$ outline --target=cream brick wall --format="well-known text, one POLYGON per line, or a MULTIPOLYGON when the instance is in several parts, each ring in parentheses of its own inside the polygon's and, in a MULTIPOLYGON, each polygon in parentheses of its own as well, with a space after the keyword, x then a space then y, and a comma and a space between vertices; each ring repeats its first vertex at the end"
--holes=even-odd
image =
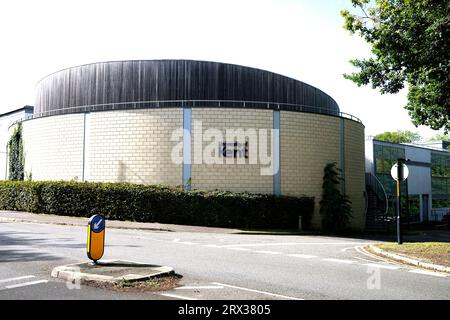
POLYGON ((365 201, 364 197, 365 183, 365 165, 364 126, 361 124, 351 120, 345 119, 344 124, 345 152, 345 170, 346 192, 349 196, 352 202, 353 212, 352 227, 361 231, 365 228, 365 201))
MULTIPOLYGON (((323 169, 327 163, 336 162, 341 168, 340 139, 340 118, 326 115, 281 111, 281 128, 280 133, 281 155, 281 188, 282 194, 295 196, 302 195, 313 196, 315 200, 315 210, 312 220, 313 228, 321 228, 321 217, 319 213, 319 203, 322 193, 323 169)), ((345 119, 345 142, 346 189, 353 203, 354 215, 352 222, 352 228, 362 228, 364 221, 364 199, 362 198, 364 189, 364 130, 361 124, 345 119)))
POLYGON ((182 165, 173 163, 171 156, 172 148, 178 142, 172 142, 171 138, 173 131, 183 126, 183 110, 179 108, 166 108, 162 109, 148 109, 124 111, 113 111, 90 113, 89 151, 89 174, 88 181, 113 182, 123 181, 146 184, 162 184, 176 186, 182 184, 182 165))
POLYGON ((281 157, 281 188, 282 194, 295 196, 302 195, 313 196, 315 199, 315 211, 312 220, 313 227, 319 228, 321 223, 321 218, 319 214, 319 202, 321 198, 322 190, 323 170, 326 164, 332 162, 337 162, 339 166, 340 159, 339 146, 340 142, 339 131, 339 118, 322 115, 285 111, 281 111, 281 127, 280 131, 281 157))
POLYGON ((32 173, 32 180, 81 180, 83 171, 83 136, 84 118, 83 114, 71 114, 58 116, 41 118, 30 120, 23 122, 24 145, 25 159, 25 173, 32 173))
MULTIPOLYGON (((191 186, 195 189, 213 190, 218 189, 237 192, 268 193, 273 193, 273 175, 261 175, 261 166, 258 160, 258 164, 198 164, 194 163, 195 159, 202 150, 209 142, 205 141, 202 146, 192 144, 191 186)), ((202 121, 202 131, 213 128, 221 131, 225 138, 225 129, 258 129, 267 129, 269 134, 273 126, 273 112, 269 110, 241 109, 198 108, 192 108, 192 123, 198 121, 202 121)), ((192 130, 192 136, 195 137, 199 132, 199 128, 193 125, 192 130)), ((271 148, 269 135, 268 143, 269 155, 271 148)))
MULTIPOLYGON (((183 108, 164 108, 139 110, 96 112, 90 113, 87 129, 88 144, 87 151, 88 181, 116 182, 121 181, 149 184, 161 184, 177 186, 182 184, 182 165, 172 162, 172 150, 178 141, 171 141, 172 132, 183 127, 183 108)), ((316 200, 315 212, 313 216, 313 227, 320 228, 319 203, 322 191, 323 168, 328 163, 336 161, 340 167, 340 130, 341 118, 323 115, 285 111, 280 111, 280 137, 281 193, 285 195, 301 195, 314 196, 316 200)), ((82 180, 83 169, 84 114, 73 114, 34 119, 24 122, 24 133, 26 164, 26 172, 32 172, 33 180, 82 180)), ((273 193, 273 175, 261 175, 261 164, 236 164, 215 164, 195 163, 198 156, 210 142, 206 141, 200 145, 192 144, 191 186, 195 189, 212 190, 216 189, 240 192, 273 193)), ((364 225, 364 128, 362 124, 346 119, 344 123, 346 191, 353 203, 354 215, 351 226, 361 230, 364 225)), ((203 134, 209 128, 219 129, 224 137, 226 129, 266 129, 269 133, 273 126, 273 110, 247 109, 192 108, 192 138, 199 134, 197 123, 201 121, 203 134)), ((267 153, 271 154, 270 138, 267 153)))

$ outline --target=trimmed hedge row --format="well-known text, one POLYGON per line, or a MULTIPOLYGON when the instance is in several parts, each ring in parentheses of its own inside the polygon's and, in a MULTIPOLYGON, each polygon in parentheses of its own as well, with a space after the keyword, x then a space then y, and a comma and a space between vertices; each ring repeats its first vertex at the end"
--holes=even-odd
POLYGON ((0 183, 0 210, 12 210, 82 217, 88 217, 94 214, 103 214, 107 219, 194 225, 240 228, 282 228, 292 229, 298 227, 298 217, 302 215, 302 224, 307 227, 309 225, 314 208, 314 199, 310 197, 294 197, 218 191, 185 191, 178 188, 120 183, 54 182, 5 181, 0 183))

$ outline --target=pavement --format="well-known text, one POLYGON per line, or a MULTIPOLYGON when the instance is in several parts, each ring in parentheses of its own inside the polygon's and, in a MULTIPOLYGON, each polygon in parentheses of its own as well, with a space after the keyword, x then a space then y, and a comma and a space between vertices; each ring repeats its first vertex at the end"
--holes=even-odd
MULTIPOLYGON (((197 226, 182 225, 141 222, 108 220, 107 228, 144 230, 175 232, 196 232, 219 233, 236 233, 241 232, 241 230, 229 228, 220 228, 197 226)), ((25 222, 51 224, 78 226, 86 226, 88 222, 89 218, 63 216, 47 214, 38 214, 26 212, 0 210, 0 222, 25 222)))
POLYGON ((107 221, 105 254, 103 259, 135 261, 150 264, 173 267, 176 273, 183 276, 178 287, 170 291, 137 293, 133 292, 120 292, 85 286, 76 286, 72 283, 50 277, 51 271, 57 266, 88 261, 85 250, 86 226, 5 221, 0 221, 0 299, 150 299, 205 300, 214 299, 253 300, 280 299, 284 300, 311 299, 362 299, 366 300, 389 299, 450 299, 450 278, 448 274, 426 270, 389 261, 364 251, 362 247, 379 242, 378 240, 304 235, 253 235, 219 231, 208 232, 209 228, 198 227, 203 231, 165 231, 145 229, 125 229, 107 228, 111 223, 107 221))

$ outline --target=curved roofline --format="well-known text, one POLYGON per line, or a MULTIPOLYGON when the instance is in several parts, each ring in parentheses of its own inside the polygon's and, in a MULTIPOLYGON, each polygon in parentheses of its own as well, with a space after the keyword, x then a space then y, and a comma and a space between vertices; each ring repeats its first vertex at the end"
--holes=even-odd
POLYGON ((42 78, 36 83, 35 88, 40 84, 40 82, 51 76, 60 72, 81 67, 90 65, 101 64, 113 63, 126 62, 136 62, 159 61, 185 61, 196 62, 213 63, 233 66, 261 71, 293 80, 294 81, 300 82, 306 85, 319 91, 323 94, 327 96, 339 107, 339 105, 334 98, 322 90, 318 88, 303 81, 278 73, 259 68, 252 67, 238 64, 222 62, 204 60, 184 59, 149 59, 145 60, 139 59, 134 60, 130 59, 128 60, 117 60, 101 61, 90 63, 82 64, 61 69, 47 75, 42 78))
POLYGON ((9 115, 23 111, 33 111, 34 107, 29 105, 26 105, 20 108, 14 109, 6 112, 2 114, 0 114, 0 118, 2 117, 9 116, 9 115))
MULTIPOLYGON (((261 110, 277 110, 283 112, 293 112, 309 114, 313 114, 321 116, 329 116, 351 121, 360 125, 364 128, 366 127, 361 120, 357 117, 347 113, 343 112, 339 112, 338 114, 324 113, 317 113, 306 111, 294 110, 290 110, 281 108, 277 109, 273 108, 266 108, 268 109, 257 107, 247 107, 244 109, 261 110)), ((168 107, 146 108, 124 109, 96 110, 94 111, 79 111, 68 113, 60 113, 45 115, 36 115, 34 114, 19 121, 26 121, 31 120, 48 117, 70 115, 77 114, 81 114, 93 112, 102 112, 125 111, 131 111, 144 110, 164 108, 171 108, 169 109, 178 108, 183 108, 183 106, 179 106, 175 107, 168 107)), ((225 107, 225 109, 237 109, 242 110, 242 107, 232 106, 230 107, 225 107)), ((216 108, 218 107, 204 106, 203 105, 195 108, 216 108)), ((17 121, 11 125, 11 126, 17 122, 17 121)), ((76 107, 74 108, 81 109, 76 107)))

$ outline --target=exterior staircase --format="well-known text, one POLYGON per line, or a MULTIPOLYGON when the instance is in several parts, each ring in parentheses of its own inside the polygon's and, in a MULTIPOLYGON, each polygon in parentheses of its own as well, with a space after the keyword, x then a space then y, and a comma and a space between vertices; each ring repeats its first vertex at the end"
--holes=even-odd
POLYGON ((387 196, 385 190, 383 186, 376 176, 370 173, 365 173, 366 191, 366 223, 365 230, 369 232, 383 232, 387 231, 388 226, 389 222, 388 211, 388 203, 387 196))

